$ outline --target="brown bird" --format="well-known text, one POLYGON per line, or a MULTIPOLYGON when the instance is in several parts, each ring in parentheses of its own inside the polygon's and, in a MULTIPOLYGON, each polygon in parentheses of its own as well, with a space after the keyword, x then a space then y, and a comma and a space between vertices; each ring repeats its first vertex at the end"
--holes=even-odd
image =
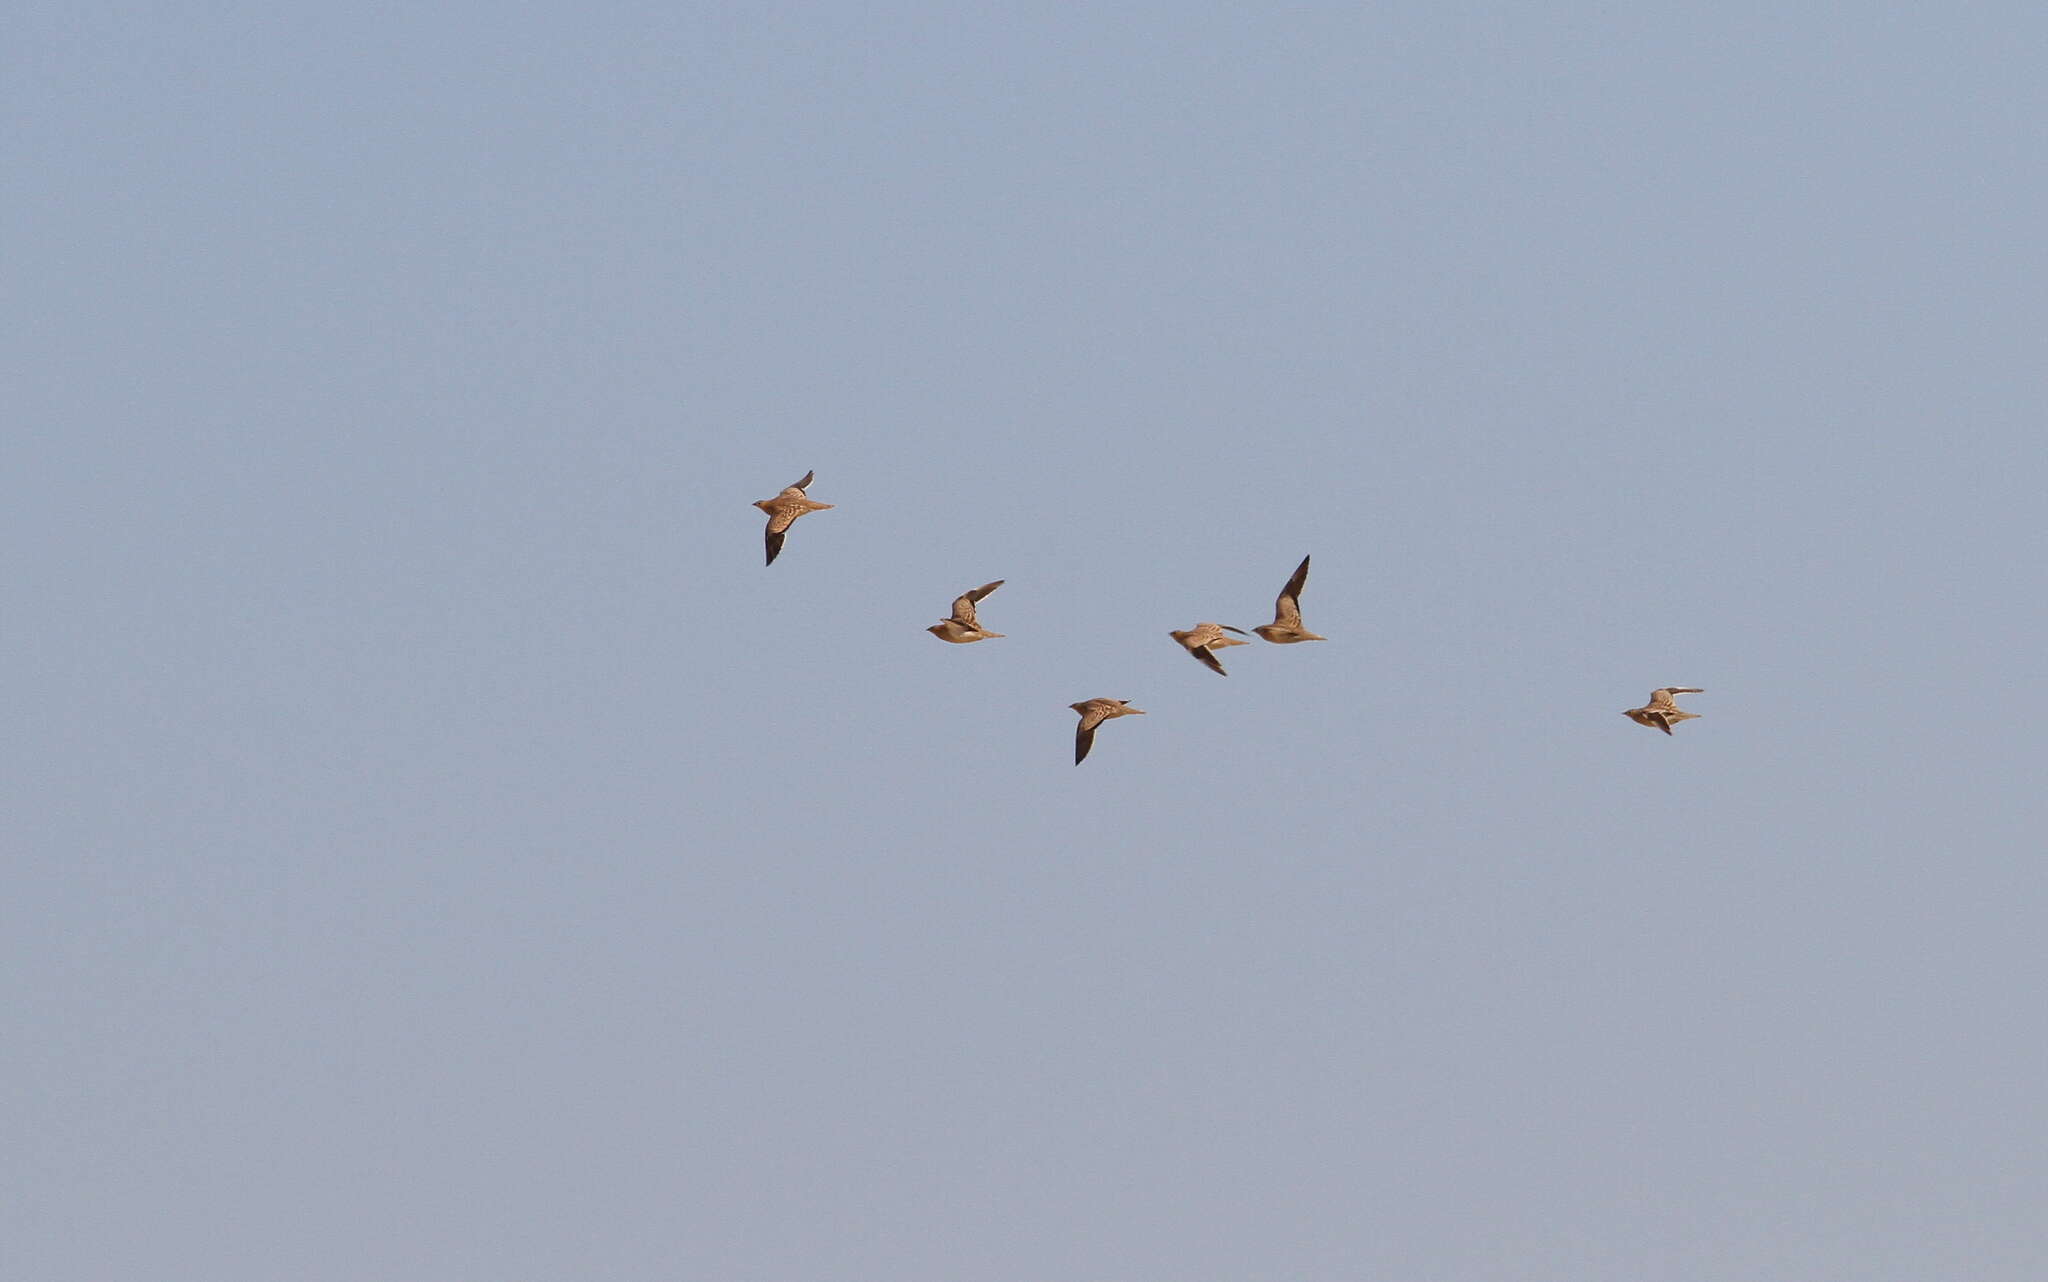
POLYGON ((1283 644, 1325 640, 1326 638, 1308 631, 1303 626, 1299 606, 1299 596, 1305 583, 1311 559, 1306 555, 1276 599, 1274 623, 1257 627, 1253 630, 1268 642, 1283 644))
POLYGON ((753 505, 767 514, 768 518, 765 535, 766 563, 771 565, 781 551, 787 531, 796 519, 810 512, 830 509, 836 505, 811 501, 804 492, 814 478, 814 472, 807 472, 801 480, 783 490, 774 498, 756 501, 753 505))
POLYGON ((1170 631, 1169 635, 1205 666, 1219 675, 1228 676, 1214 652, 1218 649, 1249 644, 1244 641, 1235 640, 1223 635, 1225 631, 1248 635, 1239 629, 1206 621, 1187 631, 1170 631))
POLYGON ((1699 688, 1669 687, 1653 690, 1647 706, 1626 710, 1623 714, 1640 725, 1657 728, 1671 736, 1673 724, 1688 719, 1695 719, 1700 715, 1683 711, 1676 706, 1673 699, 1675 695, 1705 692, 1699 688))
POLYGON ((1080 715, 1075 746, 1075 765, 1080 764, 1088 754, 1092 745, 1097 727, 1106 720, 1129 715, 1144 715, 1144 710, 1129 706, 1129 701, 1105 698, 1096 698, 1068 705, 1080 715))
POLYGON ((1006 582, 998 580, 967 592, 953 602, 951 617, 925 629, 942 640, 957 644, 966 644, 985 639, 999 638, 1005 635, 985 630, 978 623, 975 605, 1006 582))

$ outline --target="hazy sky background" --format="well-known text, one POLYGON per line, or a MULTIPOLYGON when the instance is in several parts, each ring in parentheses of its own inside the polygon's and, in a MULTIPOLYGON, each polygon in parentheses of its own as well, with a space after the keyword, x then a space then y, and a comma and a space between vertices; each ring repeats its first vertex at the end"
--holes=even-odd
POLYGON ((0 899, 0 1274, 40 1282, 632 1282, 1759 1282, 2035 1282, 2048 1273, 2043 753, 2035 720, 2048 393, 2048 18, 2037 5, 986 4, 29 4, 5 23, 3 650, 9 660, 5 893, 0 899), (1165 636, 1202 619, 1252 627, 1304 552, 1314 645, 1231 650, 1219 681, 1165 636), (765 570, 756 501, 811 470, 822 502, 765 570), (998 577, 983 616, 1006 640, 951 648, 922 632, 962 589, 998 577), (1672 739, 1618 715, 1667 683, 1706 687, 1672 739), (1075 769, 1071 701, 1134 700, 1075 769))

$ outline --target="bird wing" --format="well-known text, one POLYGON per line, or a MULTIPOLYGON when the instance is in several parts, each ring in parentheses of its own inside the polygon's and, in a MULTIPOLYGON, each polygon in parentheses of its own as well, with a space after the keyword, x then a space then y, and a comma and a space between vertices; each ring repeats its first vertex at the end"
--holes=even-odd
POLYGON ((803 478, 788 488, 800 493, 804 492, 814 479, 815 471, 807 471, 803 478))
POLYGON ((1671 720, 1669 716, 1662 712, 1652 711, 1649 715, 1652 722, 1667 735, 1672 735, 1671 720))
POLYGON ((1213 652, 1203 645, 1189 648, 1190 653, 1207 667, 1219 675, 1228 675, 1213 652))
POLYGON ((1305 556, 1276 600, 1275 609, 1275 625, 1289 630, 1301 630, 1301 619, 1298 598, 1305 584, 1311 558, 1305 556))
POLYGON ((979 630, 978 621, 975 604, 1001 586, 1004 581, 999 580, 967 592, 955 600, 952 607, 952 616, 955 621, 970 629, 979 630))
POLYGON ((1090 701, 1082 706, 1076 734, 1075 765, 1080 764, 1090 751, 1097 728, 1108 715, 1108 710, 1098 701, 1090 701))
POLYGON ((1653 709, 1675 709, 1674 696, 1678 694, 1698 693, 1703 691, 1698 688, 1671 687, 1659 689, 1652 692, 1649 705, 1653 709))
POLYGON ((782 549, 785 539, 786 521, 779 528, 775 519, 771 518, 765 533, 766 564, 771 565, 782 549))

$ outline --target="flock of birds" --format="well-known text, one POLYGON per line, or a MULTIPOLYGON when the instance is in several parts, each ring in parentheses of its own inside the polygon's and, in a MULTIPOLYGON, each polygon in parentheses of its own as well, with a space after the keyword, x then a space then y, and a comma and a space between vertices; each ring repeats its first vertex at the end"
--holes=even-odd
MULTIPOLYGON (((753 504, 767 514, 765 563, 772 565, 784 546, 787 531, 799 517, 836 506, 811 500, 806 493, 816 474, 812 471, 771 498, 753 504)), ((1271 643, 1288 644, 1328 639, 1305 629, 1298 602, 1309 572, 1310 558, 1305 556, 1277 597, 1274 622, 1254 628, 1252 632, 1271 643)), ((981 626, 976 606, 1005 583, 1002 579, 967 591, 953 602, 951 616, 925 629, 943 641, 961 645, 1004 636, 981 626)), ((1242 630, 1212 622, 1200 622, 1191 629, 1170 631, 1169 635, 1194 658, 1219 676, 1228 676, 1215 652, 1230 647, 1250 644, 1225 634, 1252 635, 1242 630)), ((1080 717, 1075 740, 1075 765, 1088 756, 1097 729, 1106 720, 1145 713, 1125 700, 1096 697, 1069 705, 1080 717)), ((1664 687, 1653 691, 1646 706, 1625 710, 1623 714, 1638 724, 1672 734, 1674 724, 1700 715, 1678 709, 1673 696, 1704 692, 1695 687, 1664 687)))

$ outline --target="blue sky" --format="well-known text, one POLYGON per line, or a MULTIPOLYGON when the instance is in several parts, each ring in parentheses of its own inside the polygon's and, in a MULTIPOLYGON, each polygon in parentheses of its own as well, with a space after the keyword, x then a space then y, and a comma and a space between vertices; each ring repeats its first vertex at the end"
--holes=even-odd
POLYGON ((2026 1280, 2048 1268, 2039 997, 2043 755, 2022 709, 2041 636, 2047 21, 2031 6, 480 5, 50 6, 17 9, 4 56, 7 262, 0 640, 13 662, 0 952, 0 1266, 43 1282, 554 1278, 905 1282, 2026 1280), (1202 619, 1252 627, 1305 552, 1313 645, 1230 650, 1218 681, 1165 636, 1202 619), (812 469, 821 502, 764 569, 756 501, 812 469), (923 633, 962 589, 999 577, 983 615, 1005 640, 953 648, 923 633), (1669 740, 1618 715, 1668 683, 1706 687, 1669 740), (1070 702, 1102 694, 1137 703, 1074 768, 1070 702))

